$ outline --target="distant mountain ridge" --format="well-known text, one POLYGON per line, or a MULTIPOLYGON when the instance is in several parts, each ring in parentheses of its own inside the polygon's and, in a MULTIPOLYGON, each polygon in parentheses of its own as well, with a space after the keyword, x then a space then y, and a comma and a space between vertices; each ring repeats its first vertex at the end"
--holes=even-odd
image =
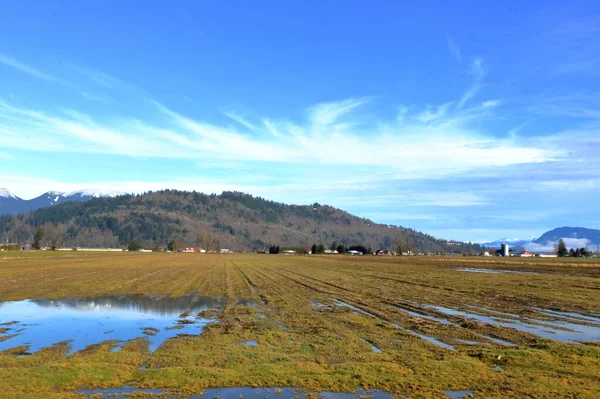
POLYGON ((518 249, 523 249, 534 252, 553 252, 555 244, 562 239, 568 248, 586 248, 594 250, 600 247, 600 230, 581 227, 568 227, 566 226, 553 229, 544 233, 538 238, 533 237, 529 240, 509 239, 505 239, 481 243, 484 247, 498 247, 503 243, 507 243, 511 248, 518 249))
MULTIPOLYGON (((181 245, 248 250, 268 249, 272 244, 284 247, 310 247, 313 243, 322 244, 328 248, 334 243, 345 245, 362 245, 376 249, 396 250, 399 242, 403 251, 438 252, 476 252, 482 249, 480 245, 439 239, 408 228, 378 224, 336 208, 316 203, 312 205, 288 205, 267 200, 238 192, 224 192, 220 195, 170 190, 137 195, 91 198, 84 202, 69 202, 39 209, 21 216, 7 215, 0 217, 0 237, 18 243, 31 243, 36 230, 41 226, 50 226, 54 237, 57 229, 61 239, 60 245, 68 247, 126 247, 131 240, 140 241, 145 247, 160 246, 164 248, 169 241, 174 240, 181 245)), ((43 199, 53 201, 57 196, 53 194, 43 199)))
POLYGON ((583 244, 585 241, 589 241, 587 245, 596 246, 600 246, 600 230, 580 227, 569 227, 565 226, 565 227, 556 228, 545 233, 533 242, 544 245, 545 244, 558 242, 560 239, 573 241, 575 242, 579 241, 583 244))
POLYGON ((493 241, 481 242, 480 244, 486 247, 494 248, 498 248, 504 243, 508 244, 510 247, 517 248, 522 247, 527 244, 531 243, 537 237, 532 237, 529 239, 524 239, 512 238, 514 239, 504 238, 499 240, 493 241))
POLYGON ((85 202, 92 198, 107 197, 112 197, 124 194, 119 192, 104 192, 97 190, 86 189, 67 193, 67 192, 50 191, 32 199, 28 200, 23 199, 13 194, 5 188, 0 188, 0 215, 14 214, 31 212, 41 208, 52 206, 67 202, 85 202))

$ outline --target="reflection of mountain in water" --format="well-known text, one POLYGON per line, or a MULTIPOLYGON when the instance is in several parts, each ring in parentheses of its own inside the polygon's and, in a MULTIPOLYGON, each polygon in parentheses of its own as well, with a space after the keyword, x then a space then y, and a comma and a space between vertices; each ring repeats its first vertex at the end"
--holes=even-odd
POLYGON ((177 316, 185 312, 199 312, 210 309, 223 307, 224 303, 223 299, 213 297, 188 295, 180 297, 164 297, 160 298, 143 296, 138 297, 116 296, 109 296, 90 299, 69 299, 47 300, 32 300, 32 302, 41 307, 66 307, 82 311, 117 310, 125 310, 140 313, 144 313, 163 317, 172 316, 177 316))

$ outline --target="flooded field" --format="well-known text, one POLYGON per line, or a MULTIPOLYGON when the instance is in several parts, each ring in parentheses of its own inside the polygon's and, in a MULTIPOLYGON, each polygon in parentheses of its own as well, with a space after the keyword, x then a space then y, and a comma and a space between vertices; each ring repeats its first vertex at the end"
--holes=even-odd
POLYGON ((368 396, 377 398, 548 397, 596 397, 600 389, 600 265, 588 260, 566 264, 561 260, 495 260, 484 263, 478 258, 400 258, 317 256, 159 254, 109 254, 71 257, 0 258, 0 392, 6 397, 108 397, 113 396, 207 398, 285 398, 319 397, 337 399, 368 396))
MULTIPOLYGON (((254 388, 238 387, 236 388, 214 388, 208 389, 200 394, 188 396, 188 399, 238 399, 249 398, 272 399, 300 399, 309 398, 332 399, 357 399, 361 398, 380 399, 385 399, 396 398, 396 395, 385 392, 360 389, 352 393, 330 392, 311 392, 296 388, 254 388)), ((155 389, 143 389, 128 387, 120 388, 88 390, 79 391, 90 399, 111 398, 133 396, 138 397, 146 395, 172 395, 168 391, 155 389)), ((463 398, 463 396, 451 396, 455 393, 448 393, 449 397, 463 398)))
POLYGON ((25 354, 32 354, 43 348, 63 342, 68 343, 70 349, 68 354, 105 341, 113 341, 113 352, 129 341, 138 338, 148 339, 149 349, 152 353, 166 340, 181 334, 200 334, 204 326, 213 320, 202 318, 199 313, 206 310, 222 307, 222 302, 214 298, 189 295, 184 297, 103 297, 85 300, 75 299, 37 300, 28 300, 8 302, 0 302, 0 323, 4 331, 0 336, 0 351, 18 347, 27 347, 25 354))

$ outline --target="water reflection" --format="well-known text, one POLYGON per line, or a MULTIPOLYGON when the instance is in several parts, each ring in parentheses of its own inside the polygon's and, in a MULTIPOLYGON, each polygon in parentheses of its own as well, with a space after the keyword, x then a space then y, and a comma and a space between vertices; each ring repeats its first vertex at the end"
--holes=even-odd
MULTIPOLYGON (((327 392, 310 392, 297 388, 255 388, 238 387, 234 388, 212 388, 205 390, 202 394, 187 396, 188 399, 229 399, 252 398, 277 399, 295 399, 312 398, 316 397, 324 399, 355 399, 359 398, 380 399, 400 398, 395 394, 388 393, 388 392, 358 389, 353 393, 327 392)), ((82 390, 78 392, 89 398, 98 398, 119 397, 129 395, 140 395, 145 394, 169 396, 169 392, 155 389, 144 389, 128 387, 112 389, 82 390)))
POLYGON ((68 341, 70 346, 70 353, 83 349, 90 345, 109 340, 119 341, 123 344, 131 339, 142 338, 148 339, 150 351, 154 351, 166 340, 181 334, 200 334, 204 326, 213 320, 198 317, 198 313, 210 309, 223 307, 223 299, 190 295, 181 297, 140 297, 110 296, 91 299, 29 300, 2 303, 0 307, 0 324, 16 322, 2 326, 8 330, 0 335, 0 351, 26 345, 30 354, 57 343, 68 341))

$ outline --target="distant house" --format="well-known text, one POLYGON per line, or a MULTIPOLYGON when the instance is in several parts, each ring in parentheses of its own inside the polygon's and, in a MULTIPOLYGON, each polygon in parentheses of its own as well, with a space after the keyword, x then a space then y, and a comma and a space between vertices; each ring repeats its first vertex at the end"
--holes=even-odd
POLYGON ((393 256, 392 251, 388 250, 378 249, 375 253, 375 255, 382 256, 393 256))
POLYGON ((184 248, 183 247, 182 252, 187 253, 192 253, 196 252, 194 248, 192 247, 186 247, 188 248, 184 248))
POLYGON ((363 253, 355 250, 348 250, 346 253, 346 254, 351 255, 363 255, 363 253))
POLYGON ((553 253, 541 253, 536 255, 536 256, 546 258, 554 258, 558 257, 558 255, 553 253))
POLYGON ((32 250, 32 245, 30 244, 24 244, 21 248, 22 250, 27 251, 32 250))
POLYGON ((532 257, 535 255, 530 252, 524 252, 522 253, 516 253, 512 255, 515 257, 532 257))
POLYGON ((227 249, 220 249, 220 253, 223 254, 233 253, 233 250, 227 249))
POLYGON ((285 254, 294 254, 297 252, 293 250, 283 250, 285 251, 281 251, 285 254))

